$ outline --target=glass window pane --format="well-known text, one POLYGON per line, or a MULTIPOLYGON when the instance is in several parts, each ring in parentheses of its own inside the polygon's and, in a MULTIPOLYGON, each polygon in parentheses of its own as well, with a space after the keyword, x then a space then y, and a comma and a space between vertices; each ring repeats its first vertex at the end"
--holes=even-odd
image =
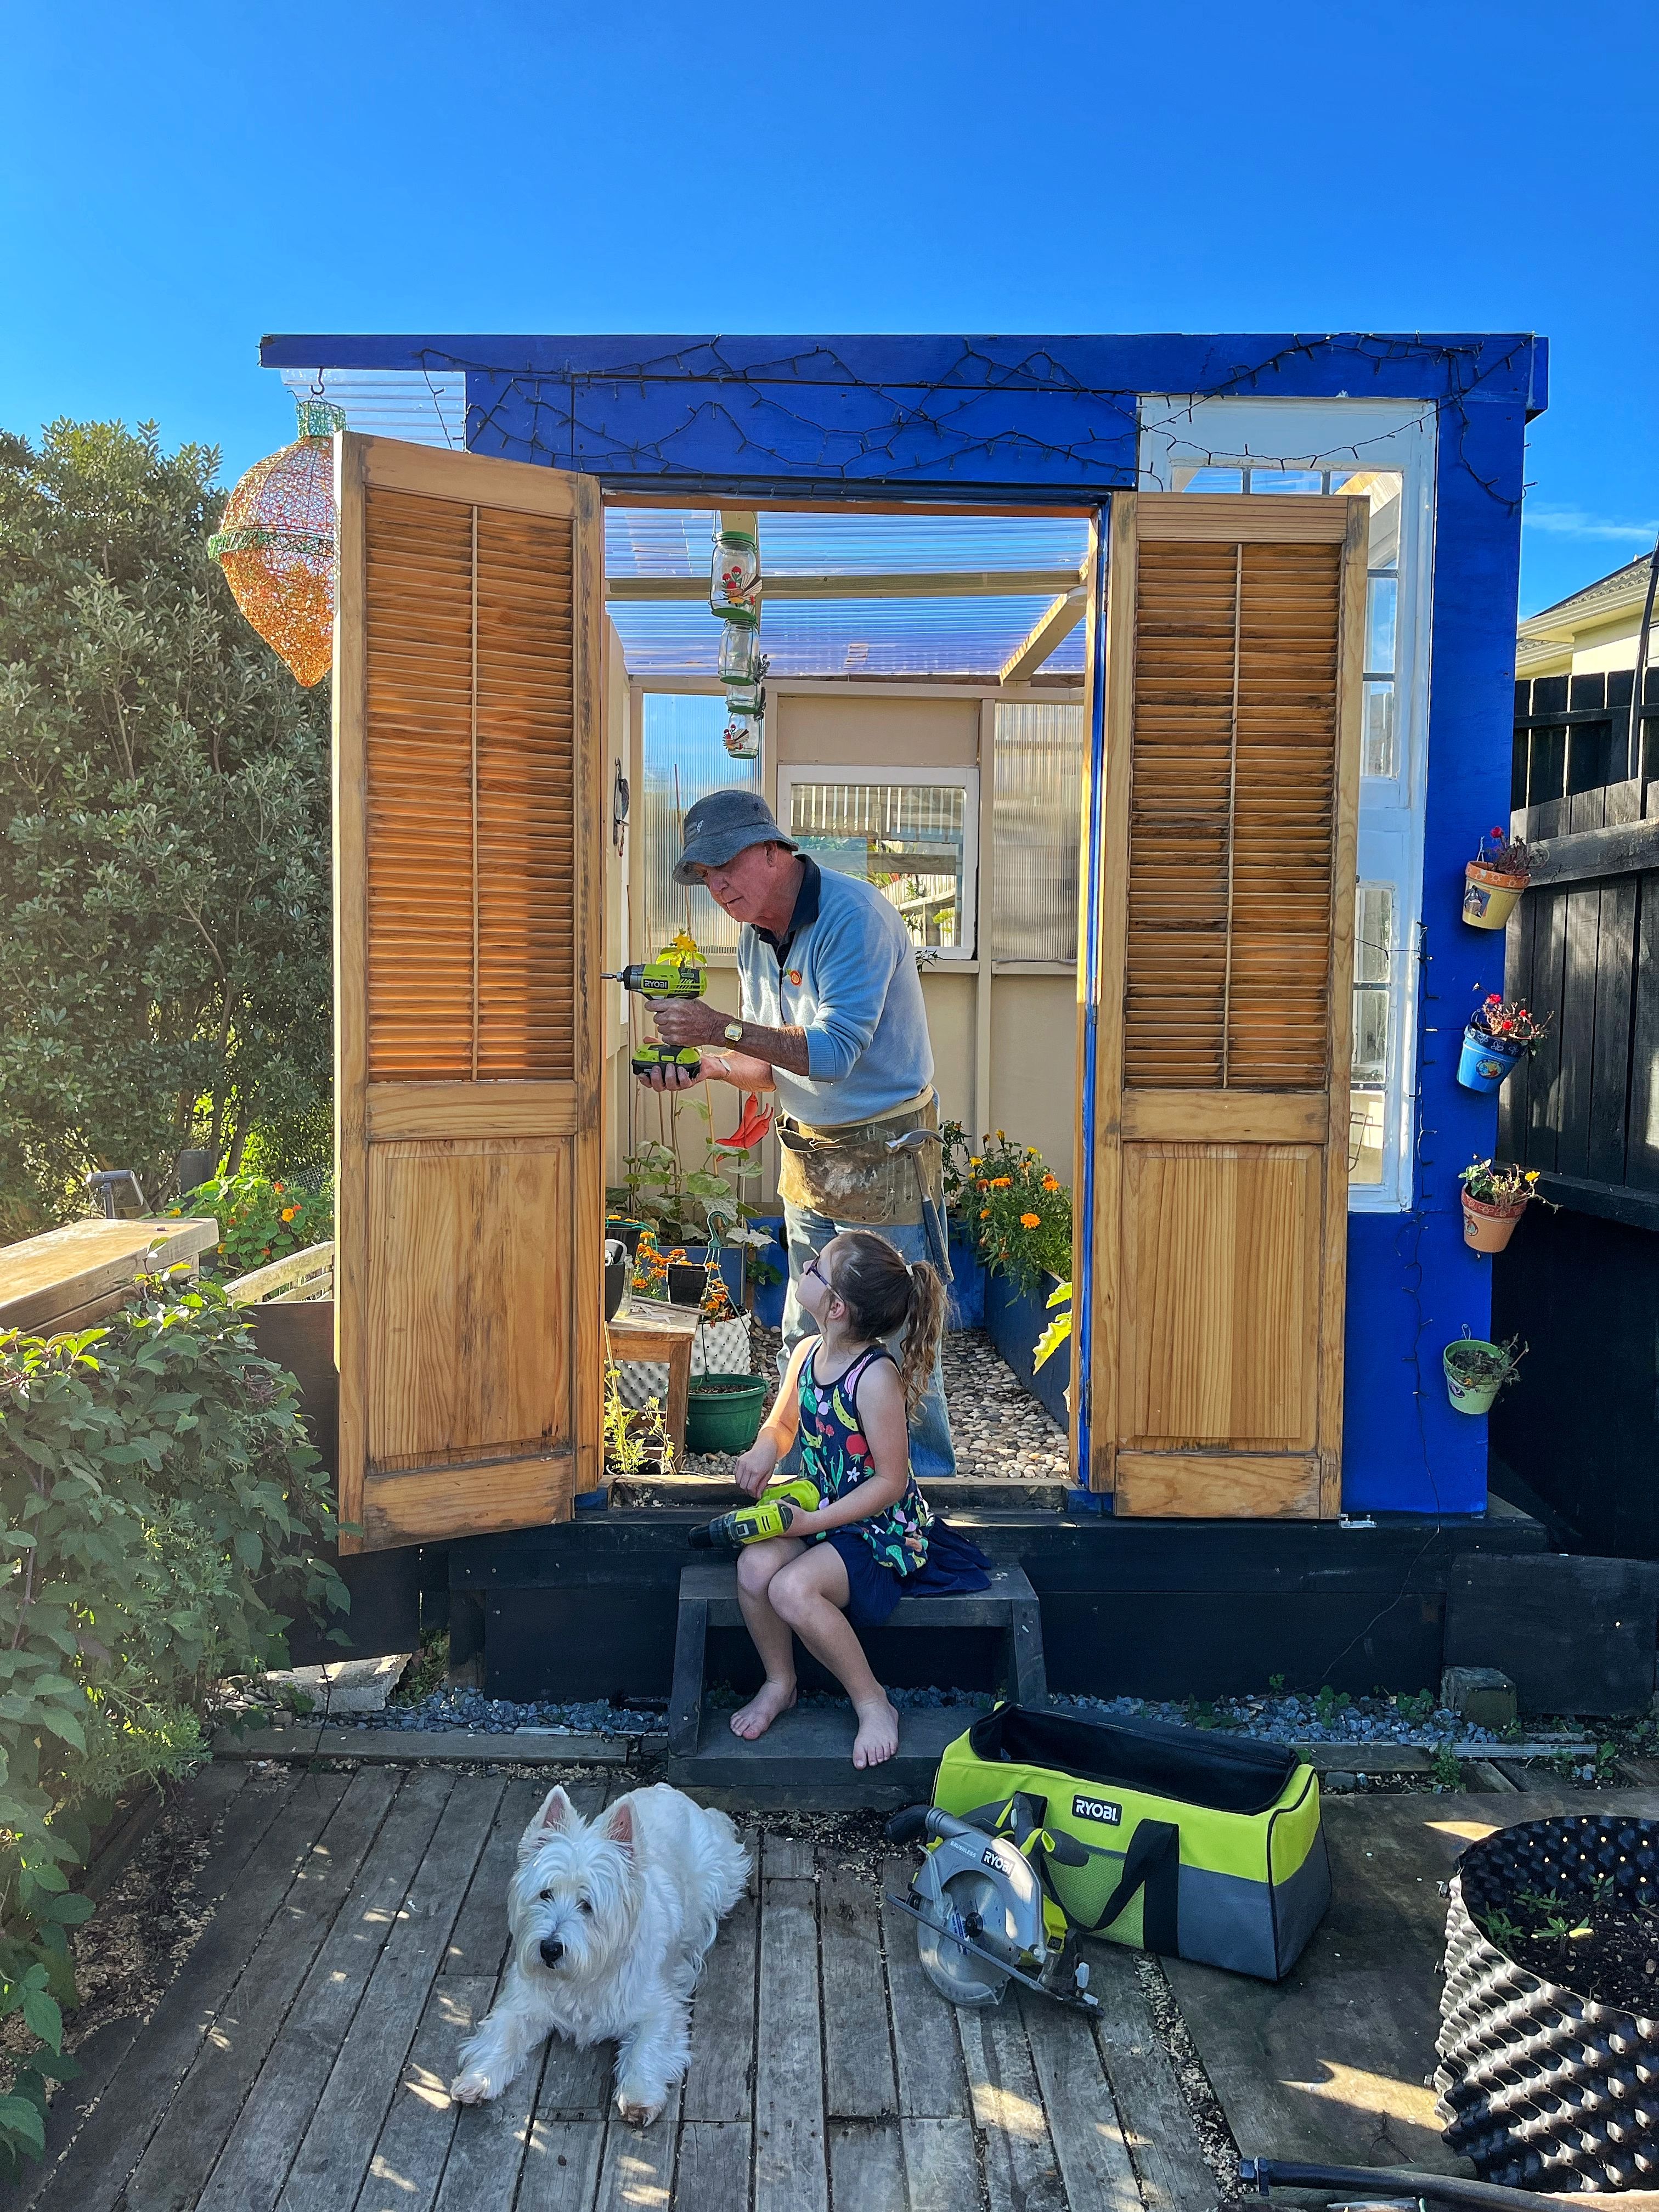
POLYGON ((1386 1133, 1385 1100, 1382 1091, 1355 1090, 1352 1091, 1349 1148, 1349 1184, 1355 1186, 1379 1186, 1383 1179, 1386 1133))
POLYGON ((1392 777, 1397 774, 1395 687, 1392 678, 1364 683, 1362 753, 1362 774, 1367 776, 1392 777))
POLYGON ((1399 584, 1397 574, 1373 575, 1368 580, 1367 633, 1364 670, 1372 675, 1392 674, 1395 669, 1396 633, 1399 584))
POLYGON ((1394 1005, 1395 890, 1390 883, 1362 883, 1357 886, 1356 903, 1349 1175, 1350 1183, 1376 1186, 1382 1182, 1386 1145, 1386 1102, 1394 1005))
POLYGON ((1199 466, 1176 465, 1172 473, 1173 487, 1176 491, 1220 495, 1241 493, 1243 488, 1243 470, 1199 466))
POLYGON ((790 835, 824 867, 858 877, 877 886, 902 915, 915 945, 963 948, 966 792, 961 784, 796 783, 792 787, 790 835))
POLYGON ((646 694, 642 703, 643 786, 635 817, 639 837, 644 941, 630 945, 630 957, 647 957, 688 925, 704 952, 733 951, 738 942, 738 924, 721 912, 702 886, 683 887, 672 882, 672 872, 682 849, 681 830, 684 812, 699 799, 718 787, 758 789, 760 762, 734 762, 720 742, 727 715, 722 696, 646 694))
POLYGON ((1080 704, 1042 703, 998 705, 995 710, 991 946, 994 959, 1076 962, 1081 796, 1086 717, 1080 704))
POLYGON ((1389 985, 1394 979, 1394 921, 1396 896, 1392 884, 1361 884, 1358 887, 1356 904, 1354 978, 1356 985, 1389 985))
POLYGON ((1250 471, 1249 490, 1252 495, 1318 495, 1325 492, 1325 477, 1322 471, 1287 467, 1280 469, 1253 463, 1250 471))

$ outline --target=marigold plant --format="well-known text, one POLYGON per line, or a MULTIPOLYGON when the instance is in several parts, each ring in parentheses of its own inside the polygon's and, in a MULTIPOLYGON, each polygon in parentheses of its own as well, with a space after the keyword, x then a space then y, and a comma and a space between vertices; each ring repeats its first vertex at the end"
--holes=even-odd
POLYGON ((1038 1290, 1048 1276, 1069 1276, 1072 1255, 1072 1204, 1070 1192, 1047 1167, 1036 1149, 1010 1141, 1003 1133, 985 1136, 980 1152, 973 1152, 961 1125, 949 1124, 945 1130, 945 1193, 958 1219, 968 1217, 976 1254, 992 1272, 1003 1273, 1021 1291, 1038 1290))

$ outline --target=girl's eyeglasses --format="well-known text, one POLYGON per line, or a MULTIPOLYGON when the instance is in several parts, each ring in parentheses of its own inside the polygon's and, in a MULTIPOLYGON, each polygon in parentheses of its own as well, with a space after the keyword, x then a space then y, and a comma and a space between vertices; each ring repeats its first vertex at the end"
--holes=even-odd
POLYGON ((814 1275, 824 1285, 825 1288, 834 1292, 834 1285, 819 1264, 818 1258, 816 1255, 803 1266, 802 1275, 814 1275))

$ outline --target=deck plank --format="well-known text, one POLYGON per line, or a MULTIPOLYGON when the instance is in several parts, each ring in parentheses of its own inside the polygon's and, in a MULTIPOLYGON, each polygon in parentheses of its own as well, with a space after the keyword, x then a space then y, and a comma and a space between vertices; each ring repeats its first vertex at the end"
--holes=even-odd
POLYGON ((530 2136, 536 2100, 546 2054, 544 2048, 532 2053, 522 2073, 494 2101, 459 2111, 436 2202, 435 2212, 512 2212, 530 2136))
MULTIPOLYGON (((900 2112, 907 2118, 956 2118, 969 2112, 968 2087, 953 2008, 927 1980, 917 1954, 916 1923, 884 1896, 881 1909, 896 2065, 900 2112)), ((884 1893, 903 1893, 910 1879, 911 1862, 893 1858, 884 1866, 884 1893)))
POLYGON ((354 1776, 223 2006, 128 2185, 123 2212, 168 2212, 196 2203, 281 2033, 284 2021, 335 1922, 398 1795, 402 1775, 392 1771, 354 1776))
POLYGON ((811 1845, 778 1847, 776 1838, 767 1838, 763 1863, 760 1926, 754 2175, 754 2212, 829 2212, 823 2120, 821 2020, 815 1884, 810 1880, 774 1874, 775 1866, 811 1865, 811 1845))
POLYGON ((240 1974, 290 1887, 296 1874, 345 1791, 348 1777, 307 1774, 276 1794, 267 1809, 245 1788, 234 1802, 227 1829, 245 1809, 262 1832, 232 1880, 234 1908, 217 1910, 65 2160, 38 2201, 52 2212, 103 2212, 118 2198, 240 1974))
POLYGON ((430 2212, 443 2173, 459 2110, 449 2100, 448 2086, 457 2072, 459 2047, 488 2011, 495 1987, 491 1976, 440 1975, 398 2081, 356 2203, 356 2212, 430 2212))
POLYGON ((959 2026, 975 2123, 985 2139, 984 2167, 991 2212, 1068 2212, 1060 2168, 1048 2127, 1034 2063, 1018 2011, 1006 2002, 1000 2006, 960 2009, 959 2026))
MULTIPOLYGON (((971 2212, 981 2202, 978 2164, 970 2122, 963 2116, 941 2118, 902 2118, 901 2125, 910 2212, 971 2212)), ((1070 2212, 1087 2212, 1087 2208, 1072 2207, 1070 2212)), ((873 2212, 873 2208, 856 2208, 856 2212, 873 2212)))
POLYGON ((644 2208, 666 2208, 675 2206, 674 2166, 679 2125, 679 2087, 672 2087, 664 2111, 656 2122, 645 2130, 629 2126, 614 2118, 608 2125, 596 2199, 596 2212, 642 2212, 644 2208))
MULTIPOLYGON (((416 1771, 404 1781, 347 1899, 313 1964, 290 2014, 231 2131, 201 2198, 200 2212, 265 2212, 281 2191, 294 2151, 325 2087, 403 1900, 450 1793, 453 1777, 441 1770, 416 1771)), ((388 1771, 363 1770, 357 1783, 389 1779, 388 1771)))
POLYGON ((748 2122, 751 2118, 757 2000, 757 1929, 760 1854, 758 1839, 752 1831, 744 1831, 741 1838, 750 1855, 750 1873, 744 1893, 720 1926, 708 1957, 694 2001, 690 2030, 690 2055, 681 2107, 689 2123, 748 2122))
POLYGON ((1019 1991, 1018 2002, 1066 2195, 1072 2208, 1099 2208, 1099 2212, 1142 2212, 1142 2197, 1088 2018, 1030 1992, 1019 1991))
MULTIPOLYGON (((207 1855, 195 1884, 195 1899, 210 1913, 256 1844, 275 1814, 268 1790, 255 1792, 253 1815, 237 1823, 230 1821, 231 1802, 247 1778, 249 1768, 214 1763, 191 1778, 163 1817, 173 1835, 207 1843, 207 1855)), ((110 2021, 82 2043, 75 2054, 82 2070, 74 2083, 59 2086, 46 2115, 45 2150, 40 2164, 24 2169, 9 2201, 16 2212, 31 2212, 51 2181, 56 2169, 144 2029, 142 2014, 110 2021)), ((80 1940, 96 1940, 96 1917, 80 1940)))
POLYGON ((820 1900, 825 2064, 829 2114, 836 2118, 873 2119, 894 2116, 898 2109, 880 1937, 879 1899, 869 1886, 846 1869, 831 1868, 825 1871, 820 1900))
POLYGON ((1214 2201, 1218 2184, 1203 2154, 1194 2123, 1168 2054, 1158 2036, 1135 1972, 1135 1955, 1124 1947, 1099 1942, 1090 1944, 1091 1991, 1100 2002, 1094 2026, 1100 2054, 1116 2107, 1118 2124, 1131 2156, 1146 2212, 1189 2212, 1193 2204, 1214 2201))
POLYGON ((906 2212, 908 2197, 902 2133, 897 2118, 833 2120, 829 2128, 829 2155, 831 2193, 837 2206, 854 2208, 854 2212, 906 2212))
POLYGON ((347 2212, 356 2201, 474 1869, 485 1844, 503 1789, 500 1778, 466 1776, 453 1787, 431 1842, 406 1894, 293 2165, 280 2203, 286 2212, 347 2212))
POLYGON ((604 2121, 558 2121, 538 2118, 534 2119, 519 2184, 516 2212, 592 2212, 607 2135, 604 2121))
MULTIPOLYGON (((740 2212, 749 2203, 752 2130, 745 2122, 696 2122, 685 2123, 681 2132, 672 2212, 740 2212)), ((860 2212, 877 2212, 877 2207, 866 2204, 860 2212)), ((521 2199, 520 2212, 528 2212, 521 2199)), ((860 2211, 854 2200, 854 2212, 860 2211)))

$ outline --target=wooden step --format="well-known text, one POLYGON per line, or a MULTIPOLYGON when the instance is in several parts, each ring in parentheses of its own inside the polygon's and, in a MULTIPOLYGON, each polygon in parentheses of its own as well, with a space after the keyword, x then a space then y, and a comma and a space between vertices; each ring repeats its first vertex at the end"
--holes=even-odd
MULTIPOLYGON (((704 1674, 708 1630, 743 1626, 734 1559, 689 1563, 681 1571, 674 1668, 668 1719, 668 1753, 675 1779, 725 1788, 738 1787, 744 1777, 769 1784, 813 1787, 859 1780, 850 1763, 854 1723, 849 1708, 798 1707, 752 1744, 732 1735, 727 1713, 704 1713, 704 1674)), ((996 1627, 1004 1632, 1004 1693, 1027 1706, 1047 1703, 1039 1601, 1024 1571, 1016 1565, 989 1568, 988 1587, 979 1592, 902 1597, 885 1626, 900 1631, 996 1627)), ((883 1788, 913 1790, 926 1771, 922 1796, 931 1793, 933 1770, 941 1747, 969 1724, 962 1707, 906 1711, 895 1772, 883 1775, 883 1788)))
POLYGON ((782 1717, 759 1739, 747 1741, 732 1733, 729 1708, 705 1711, 693 1755, 670 1759, 667 1778, 678 1784, 732 1792, 758 1807, 822 1800, 827 1792, 857 1790, 862 1802, 878 1806, 924 1802, 931 1798, 938 1762, 945 1747, 965 1732, 976 1717, 975 1709, 963 1705, 902 1709, 898 1754, 875 1769, 854 1770, 851 1757, 857 1722, 849 1705, 798 1705, 782 1717))

